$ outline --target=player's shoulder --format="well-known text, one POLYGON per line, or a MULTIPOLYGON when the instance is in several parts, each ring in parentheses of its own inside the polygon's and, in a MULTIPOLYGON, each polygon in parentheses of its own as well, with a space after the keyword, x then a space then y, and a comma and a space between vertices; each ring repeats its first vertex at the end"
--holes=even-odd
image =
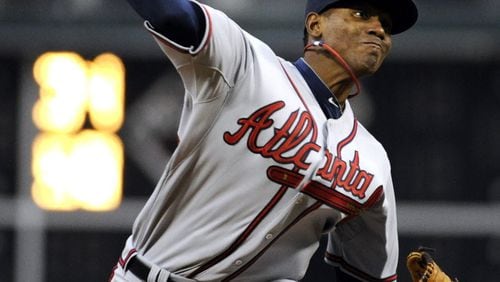
POLYGON ((356 119, 356 120, 358 124, 358 129, 359 133, 357 134, 361 134, 371 146, 373 146, 374 149, 380 150, 385 152, 385 149, 382 143, 366 128, 360 120, 356 119))
POLYGON ((227 32, 233 32, 241 36, 248 45, 250 53, 259 54, 272 54, 273 56, 277 56, 269 45, 259 38, 250 33, 239 24, 238 21, 232 18, 231 14, 227 14, 226 12, 202 3, 196 2, 199 5, 204 9, 206 14, 208 18, 208 23, 211 28, 212 37, 215 33, 225 40, 227 40, 227 32))
POLYGON ((389 161, 387 152, 385 148, 381 142, 358 120, 357 119, 358 127, 358 136, 363 139, 363 144, 364 148, 372 154, 377 155, 379 159, 385 159, 388 165, 389 161))

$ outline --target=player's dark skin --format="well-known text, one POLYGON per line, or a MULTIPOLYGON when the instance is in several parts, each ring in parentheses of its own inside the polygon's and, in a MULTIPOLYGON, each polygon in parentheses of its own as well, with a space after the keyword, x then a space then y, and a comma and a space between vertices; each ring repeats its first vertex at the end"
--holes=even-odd
MULTIPOLYGON (((372 5, 363 1, 359 1, 354 4, 347 4, 341 8, 332 8, 320 14, 312 13, 307 17, 305 25, 309 36, 309 41, 320 40, 331 46, 344 58, 358 78, 375 73, 379 68, 391 49, 392 43, 390 31, 391 25, 391 19, 387 13, 372 5)), ((335 95, 342 106, 348 97, 354 84, 348 72, 337 62, 335 58, 323 49, 305 52, 304 58, 335 95)))

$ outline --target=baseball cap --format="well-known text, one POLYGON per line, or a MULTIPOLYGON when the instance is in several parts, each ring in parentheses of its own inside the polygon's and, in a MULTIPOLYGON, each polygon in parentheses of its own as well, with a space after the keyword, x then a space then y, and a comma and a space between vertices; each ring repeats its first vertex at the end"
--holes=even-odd
MULTIPOLYGON (((391 34, 398 34, 407 30, 416 23, 418 16, 418 11, 416 5, 412 0, 362 0, 367 2, 388 12, 392 20, 392 27, 391 34)), ((311 12, 321 13, 332 7, 342 4, 348 4, 349 2, 360 1, 360 0, 307 0, 305 13, 306 17, 311 12)))

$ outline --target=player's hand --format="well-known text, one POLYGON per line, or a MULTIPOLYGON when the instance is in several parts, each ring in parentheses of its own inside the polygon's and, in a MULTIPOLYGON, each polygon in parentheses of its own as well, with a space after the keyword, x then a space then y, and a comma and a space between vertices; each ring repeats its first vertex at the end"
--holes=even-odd
POLYGON ((411 252, 407 257, 407 267, 412 277, 412 282, 451 282, 453 281, 458 282, 458 279, 451 280, 447 274, 443 272, 430 255, 427 251, 433 250, 431 249, 420 247, 415 251, 411 252))

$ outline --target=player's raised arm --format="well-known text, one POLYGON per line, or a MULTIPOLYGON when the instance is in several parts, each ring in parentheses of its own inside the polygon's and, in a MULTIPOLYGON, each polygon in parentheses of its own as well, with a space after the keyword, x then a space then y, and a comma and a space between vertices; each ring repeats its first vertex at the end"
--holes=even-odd
POLYGON ((131 5, 145 21, 145 28, 151 33, 161 49, 178 71, 183 80, 186 91, 194 100, 204 100, 223 95, 227 92, 224 88, 219 88, 215 91, 200 91, 200 85, 207 82, 214 83, 213 78, 216 77, 220 83, 225 84, 229 87, 233 87, 236 83, 251 67, 254 45, 258 45, 268 50, 275 59, 274 53, 260 41, 252 45, 250 41, 258 41, 245 32, 223 12, 193 0, 128 0, 131 5))
POLYGON ((201 43, 203 39, 205 30, 205 15, 199 6, 187 0, 127 0, 134 9, 144 20, 148 21, 157 32, 169 38, 182 46, 197 48, 201 43))

